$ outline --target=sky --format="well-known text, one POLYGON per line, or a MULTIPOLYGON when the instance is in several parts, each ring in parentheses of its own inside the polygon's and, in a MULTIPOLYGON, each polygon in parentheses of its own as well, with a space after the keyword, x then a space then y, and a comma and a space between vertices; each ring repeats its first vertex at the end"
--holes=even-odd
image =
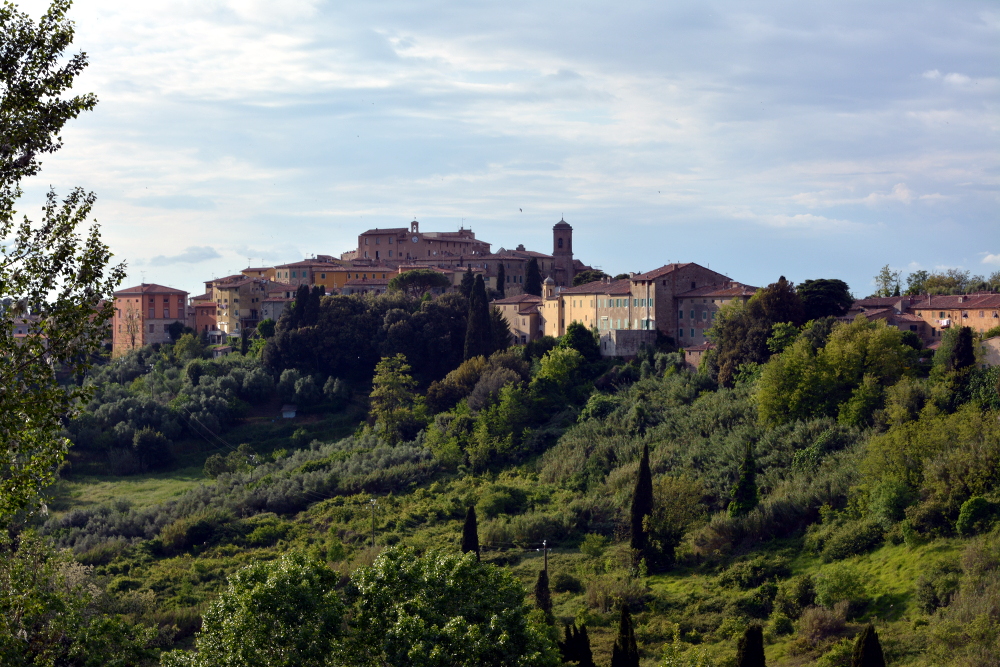
MULTIPOLYGON (((270 265, 353 249, 360 231, 420 221, 422 231, 451 231, 464 225, 493 246, 552 251, 551 227, 563 217, 573 226, 575 257, 611 274, 646 271, 670 262, 698 262, 746 284, 765 285, 784 275, 790 279, 841 278, 859 298, 874 291, 873 277, 884 264, 903 272, 959 267, 980 275, 1000 271, 1000 5, 995 2, 765 2, 413 1, 323 2, 316 0, 78 0, 69 13, 77 28, 74 46, 91 60, 74 91, 97 93, 99 105, 66 126, 63 150, 44 159, 41 174, 27 183, 23 212, 37 211, 49 186, 62 193, 78 185, 97 194, 95 216, 117 260, 128 262, 127 285, 153 281, 201 294, 204 281, 251 265, 270 265)), ((47 4, 33 0, 18 5, 37 19, 47 4)))

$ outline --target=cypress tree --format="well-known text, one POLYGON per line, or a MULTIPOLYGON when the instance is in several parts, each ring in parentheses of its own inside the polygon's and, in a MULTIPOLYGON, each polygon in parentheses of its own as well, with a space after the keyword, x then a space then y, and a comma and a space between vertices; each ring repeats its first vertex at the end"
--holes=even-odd
POLYGON ((512 334, 508 322, 499 309, 495 307, 490 307, 490 319, 491 341, 490 353, 506 349, 511 346, 512 334))
POLYGON ((477 560, 480 560, 480 549, 478 535, 478 528, 477 515, 474 506, 470 506, 466 516, 462 534, 461 549, 462 553, 475 552, 477 560))
POLYGON ((471 270, 471 265, 469 265, 463 277, 459 289, 461 294, 466 298, 470 298, 474 287, 474 276, 471 270))
POLYGON ((759 499, 756 482, 756 466, 751 443, 746 443, 744 459, 740 468, 739 477, 731 490, 732 499, 728 507, 728 514, 733 517, 743 516, 753 510, 759 504, 759 499))
POLYGON ((745 631, 743 635, 738 642, 737 650, 736 667, 766 667, 763 636, 761 625, 755 623, 750 625, 745 631))
POLYGON ((464 353, 465 360, 478 356, 487 356, 491 353, 492 337, 489 307, 485 289, 485 284, 481 275, 476 275, 469 302, 469 306, 464 353))
POLYGON ((500 298, 505 298, 505 278, 506 280, 505 268, 503 262, 500 262, 498 266, 497 273, 497 291, 499 292, 500 298))
POLYGON ((627 606, 623 604, 621 608, 621 614, 618 633, 612 651, 611 667, 639 667, 639 654, 630 612, 627 606))
POLYGON ((524 289, 524 293, 537 296, 541 296, 542 292, 542 280, 537 261, 534 257, 527 262, 524 289))
POLYGON ((557 643, 564 663, 575 663, 581 667, 595 667, 588 634, 585 625, 580 626, 565 624, 565 640, 557 643))
POLYGON ((630 544, 631 548, 640 551, 640 557, 645 557, 648 544, 647 534, 643 524, 644 518, 652 514, 653 510, 653 493, 652 478, 649 463, 649 455, 648 446, 644 444, 632 500, 631 511, 631 539, 630 544))
POLYGON ((286 329, 297 329, 305 324, 304 320, 308 302, 310 298, 310 291, 308 285, 299 285, 296 291, 295 299, 290 310, 286 329))
POLYGON ((857 637, 852 656, 851 667, 885 667, 886 664, 881 646, 875 629, 872 624, 868 624, 857 637))
POLYGON ((539 571, 534 590, 535 606, 544 612, 547 620, 550 624, 554 621, 552 613, 552 604, 548 578, 547 570, 543 569, 539 571))

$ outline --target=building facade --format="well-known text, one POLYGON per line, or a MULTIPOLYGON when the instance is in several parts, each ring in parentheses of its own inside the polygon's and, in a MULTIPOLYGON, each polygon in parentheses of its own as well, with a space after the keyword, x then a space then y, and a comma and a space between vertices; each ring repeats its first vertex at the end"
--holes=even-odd
POLYGON ((149 344, 170 342, 169 326, 179 321, 183 326, 189 326, 187 315, 187 292, 177 289, 150 283, 143 283, 137 286, 114 292, 115 313, 112 325, 112 355, 116 357, 149 344))

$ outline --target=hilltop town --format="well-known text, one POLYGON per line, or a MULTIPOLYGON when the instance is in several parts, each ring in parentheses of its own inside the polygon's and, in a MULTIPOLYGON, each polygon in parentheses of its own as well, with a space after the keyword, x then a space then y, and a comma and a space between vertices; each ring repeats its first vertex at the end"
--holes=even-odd
MULTIPOLYGON (((384 294, 393 278, 414 270, 434 271, 447 280, 430 291, 433 295, 459 290, 466 275, 481 276, 495 306, 507 322, 514 343, 525 344, 544 336, 562 337, 570 324, 579 323, 598 332, 603 357, 634 357, 643 345, 654 346, 659 335, 668 337, 685 350, 693 367, 712 345, 706 335, 723 305, 749 300, 758 289, 694 262, 668 264, 648 271, 582 282, 576 278, 601 274, 573 256, 573 227, 562 219, 554 225, 551 254, 528 250, 523 245, 494 251, 470 229, 447 232, 422 232, 416 219, 406 227, 367 230, 358 235, 357 247, 336 256, 320 254, 308 259, 269 267, 247 267, 237 274, 205 281, 205 293, 194 296, 172 287, 146 283, 115 291, 115 315, 112 331, 114 357, 149 344, 171 342, 171 326, 191 328, 222 354, 232 349, 231 342, 253 332, 260 321, 276 321, 292 305, 299 286, 320 289, 324 295, 384 294), (537 272, 535 291, 525 286, 531 271, 537 272)), ((960 324, 982 333, 1000 324, 1000 294, 988 292, 956 295, 916 295, 861 298, 842 317, 846 322, 859 314, 915 334, 932 350, 939 342, 943 331, 960 324)))

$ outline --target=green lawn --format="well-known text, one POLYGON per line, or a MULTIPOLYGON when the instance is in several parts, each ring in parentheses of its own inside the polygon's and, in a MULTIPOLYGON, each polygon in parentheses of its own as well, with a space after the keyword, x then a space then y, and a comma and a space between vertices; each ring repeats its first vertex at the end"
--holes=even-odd
POLYGON ((70 480, 61 480, 50 488, 50 508, 57 513, 76 508, 82 508, 118 499, 126 499, 135 509, 165 502, 177 498, 189 489, 206 480, 202 466, 193 466, 164 472, 125 477, 105 476, 86 476, 74 477, 70 480))

